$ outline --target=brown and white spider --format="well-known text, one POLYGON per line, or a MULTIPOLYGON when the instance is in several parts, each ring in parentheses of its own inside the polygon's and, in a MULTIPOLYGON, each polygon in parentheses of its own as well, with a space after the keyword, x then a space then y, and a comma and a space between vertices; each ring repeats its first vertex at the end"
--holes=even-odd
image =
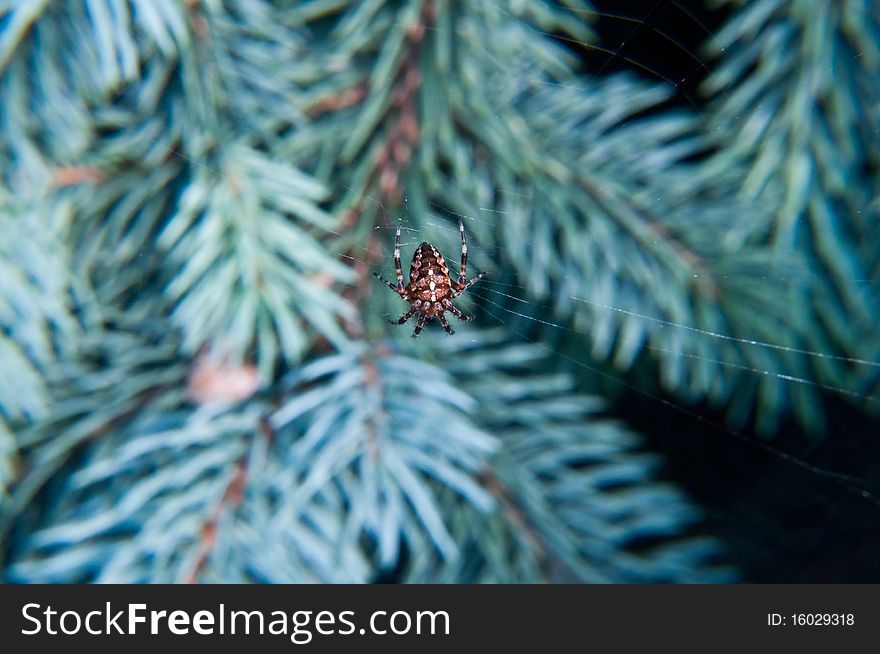
POLYGON ((412 337, 417 337, 428 319, 437 319, 449 335, 455 333, 445 318, 445 312, 449 311, 463 321, 470 321, 474 317, 467 316, 452 304, 453 300, 487 273, 483 272, 466 282, 467 260, 467 247, 463 223, 459 221, 459 229, 462 243, 460 271, 457 282, 452 280, 447 264, 437 248, 426 242, 422 242, 415 251, 410 269, 410 282, 404 287, 400 256, 400 226, 396 230, 394 256, 397 284, 393 284, 374 272, 375 276, 410 304, 410 309, 399 319, 390 323, 400 325, 407 322, 414 314, 418 313, 418 320, 412 337))

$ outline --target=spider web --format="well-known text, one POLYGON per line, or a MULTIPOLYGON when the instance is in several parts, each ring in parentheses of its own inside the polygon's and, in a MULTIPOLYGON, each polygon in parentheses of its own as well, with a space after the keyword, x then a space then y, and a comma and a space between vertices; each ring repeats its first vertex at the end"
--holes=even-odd
MULTIPOLYGON (((530 297, 528 280, 508 270, 503 281, 490 273, 455 302, 470 315, 479 304, 494 310, 477 312, 478 322, 462 323, 451 317, 457 338, 467 338, 472 325, 501 326, 520 339, 541 345, 562 369, 583 368, 598 382, 597 392, 618 397, 611 411, 645 435, 648 447, 665 455, 668 477, 687 488, 710 512, 710 526, 746 557, 761 557, 756 540, 790 551, 792 538, 784 525, 791 520, 802 531, 811 520, 827 526, 823 534, 812 533, 803 548, 802 565, 806 567, 825 553, 842 532, 848 538, 845 520, 855 521, 855 533, 876 521, 877 498, 871 481, 878 473, 868 461, 877 457, 865 444, 872 424, 852 410, 837 409, 835 431, 823 440, 810 439, 792 425, 785 425, 772 440, 760 439, 749 431, 730 428, 718 410, 705 406, 694 407, 639 383, 626 373, 602 362, 592 363, 570 357, 555 343, 559 338, 576 337, 589 344, 592 331, 553 321, 554 307, 530 297), (639 414, 626 409, 631 399, 639 401, 639 414)), ((724 12, 709 13, 700 2, 681 0, 632 1, 596 2, 598 45, 564 39, 585 63, 585 75, 598 77, 624 69, 676 89, 672 103, 703 113, 696 88, 712 66, 697 50, 724 20, 724 12)), ((453 277, 457 276, 460 245, 456 220, 461 219, 469 236, 469 279, 487 263, 500 258, 500 245, 474 241, 474 232, 492 233, 490 228, 505 217, 489 206, 474 215, 453 214, 441 206, 432 205, 433 214, 418 221, 445 235, 441 242, 434 242, 451 267, 453 277)), ((376 227, 383 252, 378 264, 351 256, 387 278, 395 277, 392 261, 394 229, 401 225, 401 260, 406 284, 410 257, 424 236, 411 226, 407 197, 400 209, 390 208, 373 195, 362 198, 378 205, 387 223, 376 227)), ((742 348, 788 351, 814 359, 839 359, 856 366, 879 368, 880 362, 791 347, 757 338, 739 338, 672 321, 659 319, 624 307, 572 295, 571 300, 650 321, 658 328, 695 332, 712 339, 733 340, 742 348)), ((739 365, 747 374, 818 387, 827 398, 854 398, 875 406, 880 398, 837 386, 820 383, 789 372, 739 365)), ((420 338, 446 338, 437 322, 429 322, 420 338)), ((771 579, 783 580, 770 569, 779 562, 759 563, 752 564, 771 579)), ((394 320, 408 308, 400 302, 400 314, 382 313, 383 319, 394 320)), ((789 566, 789 575, 800 574, 796 561, 789 566)), ((829 550, 847 556, 846 547, 829 550)), ((388 329, 413 330, 411 324, 388 329)), ((370 312, 370 298, 361 304, 370 312)), ((369 293, 383 292, 378 286, 369 293)))

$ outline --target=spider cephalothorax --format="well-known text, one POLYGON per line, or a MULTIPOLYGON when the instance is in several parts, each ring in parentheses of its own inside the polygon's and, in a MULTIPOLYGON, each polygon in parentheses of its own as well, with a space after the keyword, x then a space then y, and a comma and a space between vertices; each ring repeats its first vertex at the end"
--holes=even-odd
POLYGON ((417 312, 418 319, 413 335, 417 336, 428 319, 437 319, 449 335, 455 333, 445 318, 445 312, 449 311, 463 321, 473 320, 451 304, 453 300, 486 274, 481 273, 466 282, 467 260, 467 248, 463 224, 460 221, 459 226, 462 244, 460 269, 457 282, 453 280, 445 260, 435 246, 423 241, 415 251, 410 269, 410 282, 404 286, 400 257, 400 227, 396 230, 394 256, 397 284, 393 284, 376 273, 373 274, 411 305, 409 311, 391 324, 402 325, 417 312))

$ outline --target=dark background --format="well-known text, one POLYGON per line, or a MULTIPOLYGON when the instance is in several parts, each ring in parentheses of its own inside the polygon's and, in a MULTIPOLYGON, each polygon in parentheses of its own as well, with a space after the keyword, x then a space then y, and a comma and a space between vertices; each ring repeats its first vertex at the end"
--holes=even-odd
MULTIPOLYGON (((618 417, 647 437, 647 448, 662 454, 666 462, 664 477, 682 486, 708 515, 703 528, 725 540, 730 559, 751 582, 880 582, 880 562, 876 553, 880 540, 880 503, 877 498, 877 481, 880 477, 880 423, 835 397, 827 397, 829 432, 823 437, 809 436, 794 424, 784 424, 775 436, 760 438, 746 431, 738 436, 656 401, 634 393, 620 398, 618 417), (752 438, 775 450, 792 456, 808 465, 865 479, 865 484, 846 484, 792 462, 747 440, 752 438), (865 498, 864 489, 875 494, 865 498)), ((706 107, 698 87, 715 65, 706 46, 707 39, 723 25, 730 12, 696 0, 592 0, 600 15, 593 22, 602 50, 564 42, 582 58, 587 75, 627 71, 656 82, 673 84, 678 89, 672 103, 702 113, 706 107)), ((724 424, 724 416, 707 407, 689 407, 713 423, 724 424)))

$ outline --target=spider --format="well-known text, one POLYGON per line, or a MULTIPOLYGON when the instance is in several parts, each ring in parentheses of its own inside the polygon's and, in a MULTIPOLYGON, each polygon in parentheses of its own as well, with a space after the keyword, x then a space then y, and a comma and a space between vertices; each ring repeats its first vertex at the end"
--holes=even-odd
POLYGON ((474 318, 464 314, 451 303, 457 297, 487 273, 483 272, 466 282, 467 260, 467 247, 463 223, 459 221, 459 229, 462 241, 460 270, 457 282, 452 280, 447 264, 437 248, 426 242, 422 242, 415 251, 410 269, 410 282, 404 287, 400 256, 400 226, 396 231, 394 256, 397 284, 393 284, 374 272, 375 276, 410 304, 410 309, 400 318, 390 324, 402 325, 418 312, 418 320, 412 336, 417 337, 427 320, 437 318, 449 336, 454 333, 445 316, 445 312, 449 311, 463 321, 469 321, 474 318))

